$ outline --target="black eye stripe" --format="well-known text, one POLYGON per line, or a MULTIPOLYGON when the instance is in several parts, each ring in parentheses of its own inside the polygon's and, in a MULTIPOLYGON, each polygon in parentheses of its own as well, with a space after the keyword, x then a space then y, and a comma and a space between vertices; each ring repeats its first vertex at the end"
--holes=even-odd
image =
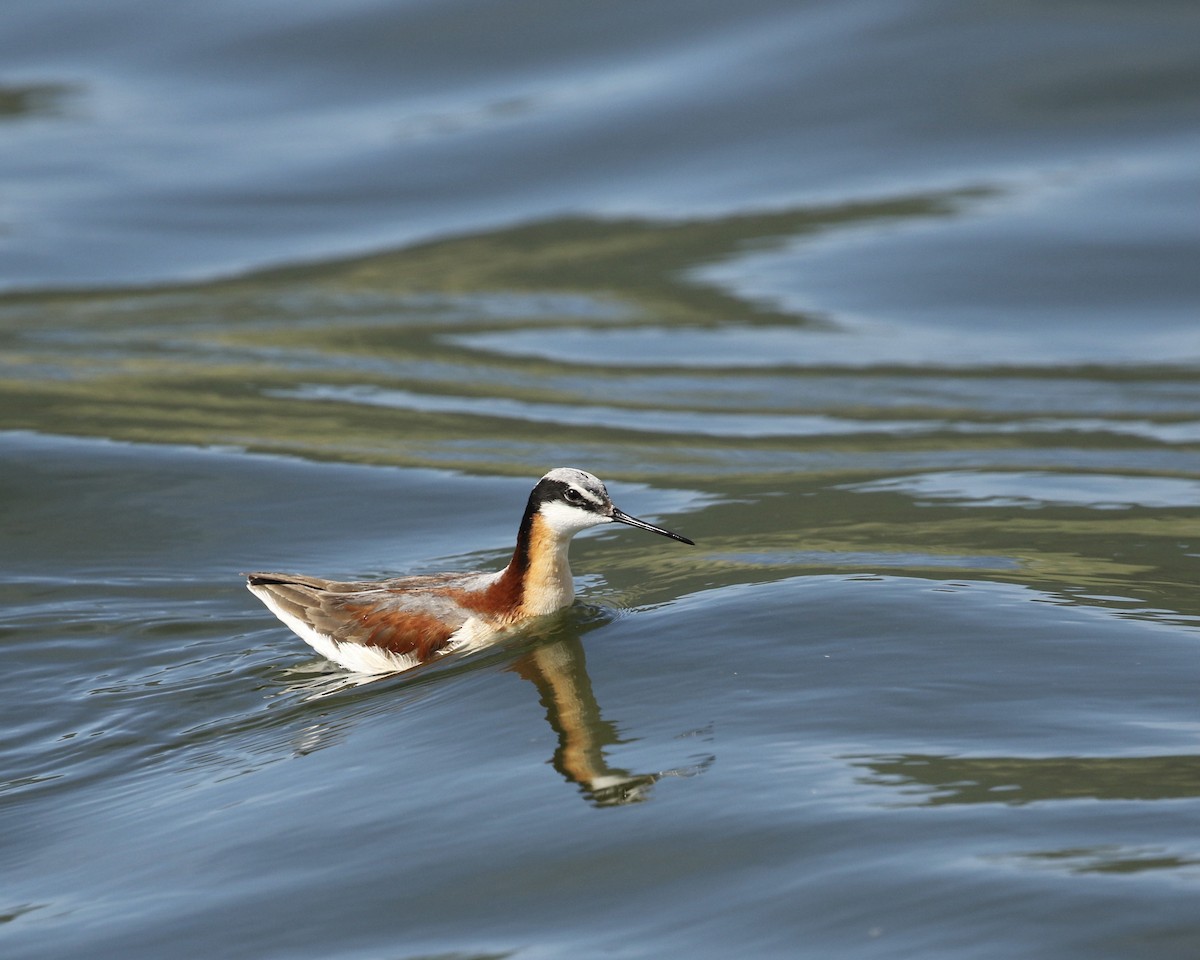
POLYGON ((533 500, 536 505, 557 501, 581 509, 598 512, 604 511, 603 498, 566 481, 543 481, 534 489, 533 500))
POLYGON ((600 509, 600 505, 586 495, 574 488, 568 487, 563 494, 563 500, 570 505, 593 511, 600 509))

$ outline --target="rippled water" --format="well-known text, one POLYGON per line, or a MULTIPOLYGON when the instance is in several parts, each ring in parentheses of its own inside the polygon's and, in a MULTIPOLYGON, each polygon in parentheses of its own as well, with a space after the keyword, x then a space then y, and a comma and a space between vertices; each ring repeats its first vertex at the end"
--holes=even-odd
POLYGON ((145 5, 13 3, 0 39, 0 286, 0 636, 7 654, 2 684, 0 950, 4 957, 794 957, 1194 957, 1200 949, 1200 719, 1200 376, 1198 16, 1193 4, 806 4, 612 3, 593 10, 464 2, 145 5), (582 536, 572 550, 580 602, 486 652, 363 685, 316 658, 242 589, 239 571, 267 568, 352 577, 503 565, 531 482, 559 463, 600 473, 622 508, 697 539, 693 549, 626 529, 582 536))

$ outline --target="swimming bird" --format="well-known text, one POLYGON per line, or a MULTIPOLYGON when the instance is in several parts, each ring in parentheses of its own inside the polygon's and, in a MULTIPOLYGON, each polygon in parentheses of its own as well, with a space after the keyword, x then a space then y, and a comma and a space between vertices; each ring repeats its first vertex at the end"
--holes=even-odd
POLYGON ((519 527, 515 549, 506 568, 494 573, 445 573, 362 582, 341 582, 303 575, 264 572, 247 574, 247 587, 286 625, 323 656, 356 673, 389 673, 407 670, 447 652, 482 647, 498 639, 501 630, 528 618, 548 614, 572 604, 574 588, 568 561, 568 546, 575 533, 604 523, 623 523, 694 546, 695 541, 626 514, 614 505, 604 485, 596 476, 576 468, 557 468, 544 475, 533 488, 519 527))

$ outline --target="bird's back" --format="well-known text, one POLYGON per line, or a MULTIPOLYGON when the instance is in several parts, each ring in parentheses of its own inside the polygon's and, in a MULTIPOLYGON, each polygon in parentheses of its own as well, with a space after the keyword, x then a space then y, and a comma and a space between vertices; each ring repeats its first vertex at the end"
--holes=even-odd
POLYGON ((495 575, 451 573, 373 581, 333 581, 305 575, 266 572, 248 574, 248 588, 289 627, 321 654, 358 672, 406 669, 425 661, 451 647, 464 627, 488 619, 487 611, 473 603, 495 579, 495 575))

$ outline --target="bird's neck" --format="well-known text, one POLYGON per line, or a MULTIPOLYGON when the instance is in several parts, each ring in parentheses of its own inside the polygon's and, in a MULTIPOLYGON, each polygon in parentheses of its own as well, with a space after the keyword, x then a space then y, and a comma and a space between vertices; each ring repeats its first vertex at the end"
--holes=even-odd
POLYGON ((527 512, 522 521, 512 559, 498 579, 494 589, 508 597, 513 619, 548 614, 571 604, 574 598, 573 580, 568 560, 569 536, 563 536, 552 529, 545 519, 535 512, 527 512))

